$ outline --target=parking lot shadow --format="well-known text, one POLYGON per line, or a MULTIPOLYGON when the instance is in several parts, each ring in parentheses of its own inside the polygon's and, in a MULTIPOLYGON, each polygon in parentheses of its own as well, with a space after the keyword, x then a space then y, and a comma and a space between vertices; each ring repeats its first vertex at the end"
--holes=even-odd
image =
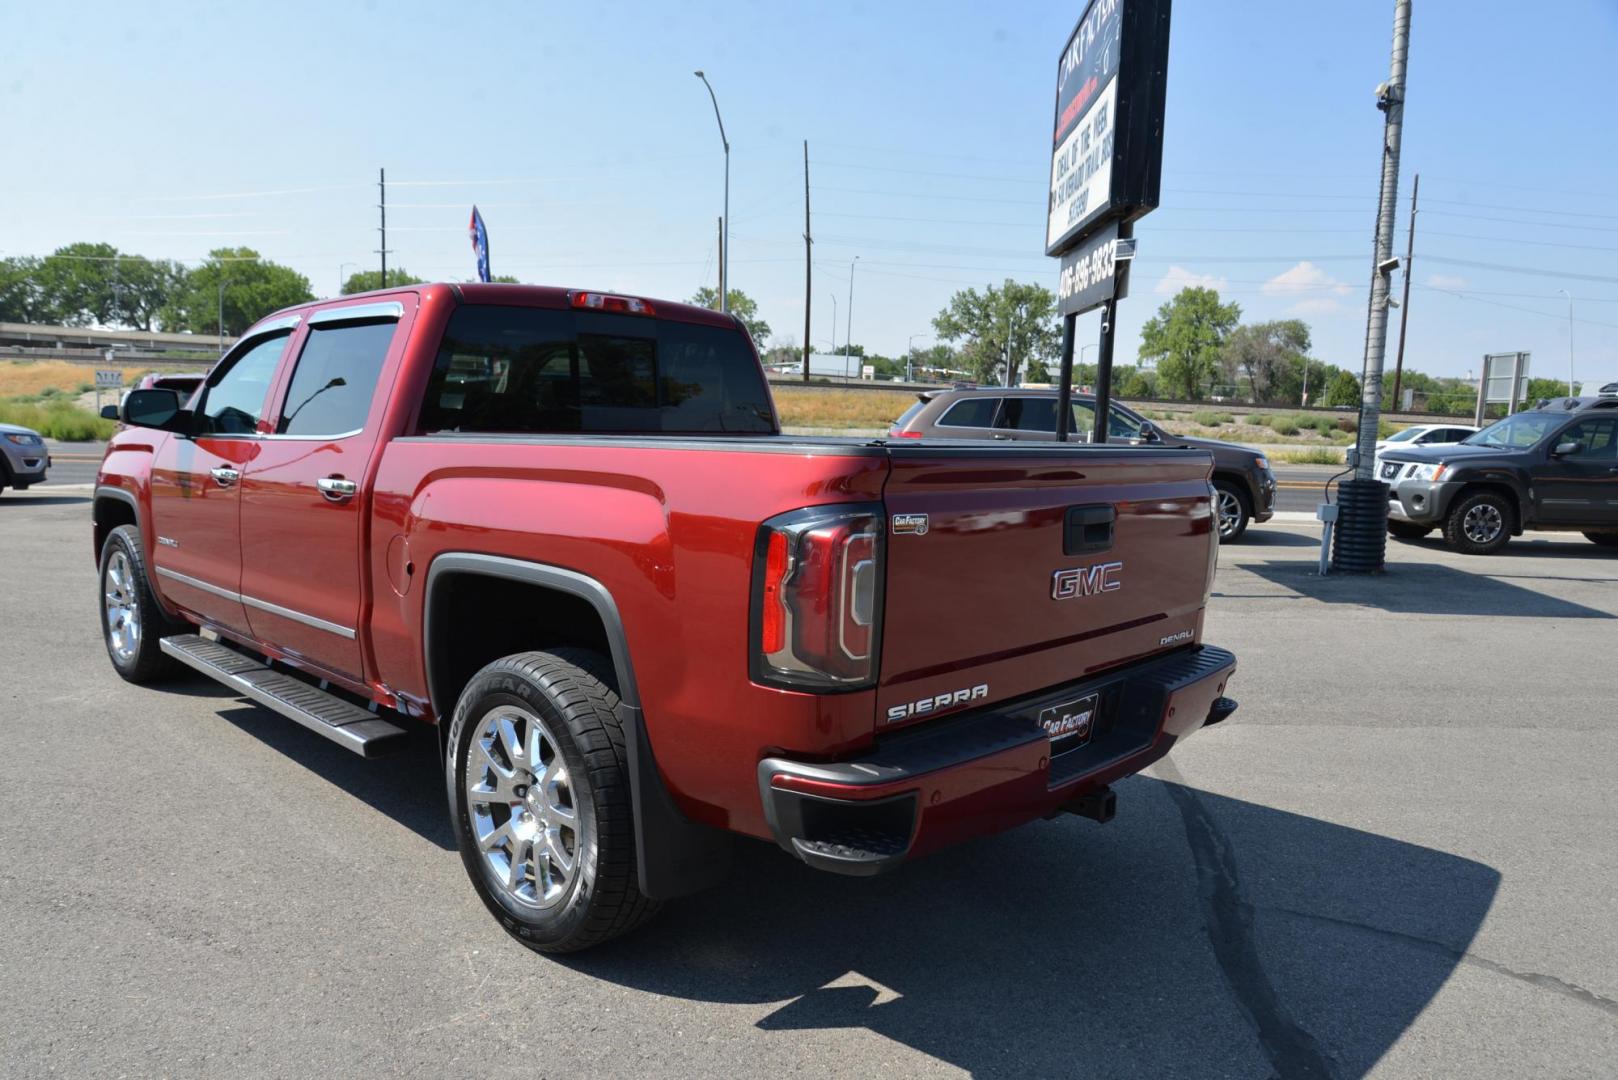
POLYGON ((239 706, 221 709, 219 717, 446 851, 454 850, 455 844, 447 810, 435 732, 418 725, 404 749, 379 760, 364 759, 287 719, 242 698, 239 706))
POLYGON ((1138 776, 1119 785, 1119 818, 1104 827, 1072 818, 1038 824, 918 861, 874 880, 816 873, 762 842, 746 844, 725 887, 668 906, 655 924, 626 939, 561 963, 629 987, 676 998, 765 1007, 757 1026, 770 1031, 864 1028, 979 1076, 1362 1076, 1415 1020, 1460 962, 1492 902, 1500 875, 1468 859, 1314 819, 1138 776))
POLYGON ((1613 619, 1613 614, 1517 585, 1483 573, 1473 573, 1440 564, 1417 562, 1389 562, 1385 573, 1374 575, 1317 575, 1315 566, 1305 562, 1271 562, 1243 563, 1239 568, 1294 592, 1325 603, 1340 603, 1380 609, 1391 613, 1472 616, 1613 619))

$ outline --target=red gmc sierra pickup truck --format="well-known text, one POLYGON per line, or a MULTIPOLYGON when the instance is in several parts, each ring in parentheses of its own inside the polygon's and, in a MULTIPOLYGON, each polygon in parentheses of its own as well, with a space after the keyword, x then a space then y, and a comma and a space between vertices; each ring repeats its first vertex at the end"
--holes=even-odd
POLYGON ((492 913, 523 943, 543 951, 577 950, 636 927, 664 900, 713 885, 725 875, 735 834, 771 840, 812 867, 865 875, 950 843, 1069 810, 1105 822, 1113 813, 1111 782, 1141 770, 1195 730, 1229 716, 1233 655, 1199 641, 1218 548, 1207 451, 1200 449, 783 436, 756 351, 735 318, 682 304, 554 287, 437 284, 344 297, 278 312, 250 328, 189 398, 163 388, 132 391, 98 476, 92 520, 106 648, 119 675, 140 684, 188 667, 368 758, 405 739, 412 724, 437 725, 453 826, 471 882, 492 913))

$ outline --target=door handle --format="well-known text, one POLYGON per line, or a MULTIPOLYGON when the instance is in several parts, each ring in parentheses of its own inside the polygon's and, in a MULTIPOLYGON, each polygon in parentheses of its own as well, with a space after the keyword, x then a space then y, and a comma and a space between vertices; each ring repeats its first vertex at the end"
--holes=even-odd
POLYGON ((336 476, 331 477, 323 477, 317 480, 317 486, 325 499, 334 502, 340 502, 350 498, 357 493, 357 484, 353 481, 336 476))
POLYGON ((227 488, 232 486, 239 480, 240 474, 238 470, 227 467, 215 467, 210 470, 212 476, 221 488, 227 488))
POLYGON ((995 433, 991 437, 995 440, 1010 440, 1011 436, 1007 434, 995 433))

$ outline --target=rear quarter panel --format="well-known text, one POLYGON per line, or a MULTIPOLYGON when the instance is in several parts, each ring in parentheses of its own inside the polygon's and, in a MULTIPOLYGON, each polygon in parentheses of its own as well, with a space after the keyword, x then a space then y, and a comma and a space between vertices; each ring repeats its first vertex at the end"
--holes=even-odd
POLYGON ((424 587, 433 559, 445 552, 485 553, 561 567, 595 578, 608 589, 620 610, 652 748, 672 793, 693 820, 767 836, 756 788, 755 763, 771 753, 836 754, 863 747, 872 739, 873 691, 818 696, 758 686, 749 680, 748 643, 752 553, 760 520, 806 505, 877 500, 887 473, 886 457, 731 449, 712 439, 713 448, 681 449, 637 439, 492 439, 469 436, 398 438, 386 446, 376 475, 369 572, 376 585, 369 625, 380 676, 396 692, 425 704, 424 587), (401 543, 416 572, 403 595, 389 581, 389 550, 401 543))

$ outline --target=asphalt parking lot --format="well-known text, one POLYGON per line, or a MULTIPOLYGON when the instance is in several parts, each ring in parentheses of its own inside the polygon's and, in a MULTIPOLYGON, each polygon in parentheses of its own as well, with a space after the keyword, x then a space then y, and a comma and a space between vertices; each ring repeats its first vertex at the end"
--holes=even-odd
POLYGON ((1618 630, 1618 558, 1579 539, 1537 534, 1492 558, 1462 558, 1433 543, 1390 544, 1390 572, 1376 579, 1316 578, 1313 526, 1265 526, 1222 554, 1205 637, 1237 652, 1239 713, 1119 790, 1119 817, 1105 827, 1075 818, 1029 826, 865 881, 819 875, 765 845, 746 845, 727 889, 674 904, 642 932, 580 957, 547 960, 510 943, 475 898, 454 853, 431 739, 399 757, 368 763, 198 677, 158 690, 126 686, 111 672, 98 635, 86 492, 45 488, 0 496, 0 740, 0 1075, 905 1075, 1230 1077, 1613 1076, 1618 1058, 1618 742, 1608 668, 1618 630))

